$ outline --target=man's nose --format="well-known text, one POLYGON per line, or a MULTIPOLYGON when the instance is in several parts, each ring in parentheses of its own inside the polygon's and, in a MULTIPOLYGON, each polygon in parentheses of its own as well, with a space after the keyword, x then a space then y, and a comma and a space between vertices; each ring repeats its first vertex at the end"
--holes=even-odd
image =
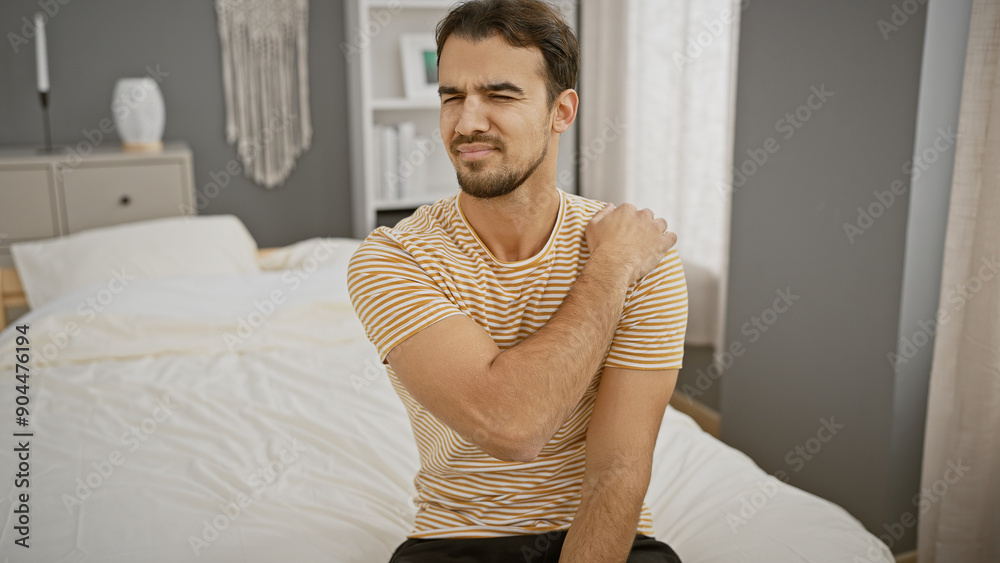
POLYGON ((458 122, 456 124, 456 132, 461 135, 465 136, 469 136, 475 133, 487 132, 490 127, 485 105, 476 97, 471 96, 464 100, 458 122))

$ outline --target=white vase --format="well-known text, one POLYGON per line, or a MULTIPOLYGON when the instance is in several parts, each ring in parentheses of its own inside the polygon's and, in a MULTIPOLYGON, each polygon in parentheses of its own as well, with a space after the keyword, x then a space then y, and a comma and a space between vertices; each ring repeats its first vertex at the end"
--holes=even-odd
POLYGON ((149 77, 142 78, 122 78, 117 81, 113 92, 112 110, 115 126, 126 150, 158 150, 162 148, 162 136, 165 124, 165 109, 162 95, 155 81, 149 77))

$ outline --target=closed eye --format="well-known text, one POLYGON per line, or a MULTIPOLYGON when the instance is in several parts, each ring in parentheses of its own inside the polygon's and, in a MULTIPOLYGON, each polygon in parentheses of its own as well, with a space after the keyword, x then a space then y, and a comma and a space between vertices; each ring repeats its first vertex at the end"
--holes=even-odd
POLYGON ((509 96, 499 95, 493 95, 492 97, 493 99, 504 100, 514 100, 515 98, 509 96))

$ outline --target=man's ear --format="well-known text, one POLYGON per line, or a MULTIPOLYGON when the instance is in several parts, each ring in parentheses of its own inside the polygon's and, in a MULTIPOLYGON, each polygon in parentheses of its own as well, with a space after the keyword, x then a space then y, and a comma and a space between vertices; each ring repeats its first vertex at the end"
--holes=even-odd
POLYGON ((553 131, 560 134, 566 131, 574 122, 577 112, 579 100, 577 92, 572 89, 566 89, 556 99, 553 105, 553 131))

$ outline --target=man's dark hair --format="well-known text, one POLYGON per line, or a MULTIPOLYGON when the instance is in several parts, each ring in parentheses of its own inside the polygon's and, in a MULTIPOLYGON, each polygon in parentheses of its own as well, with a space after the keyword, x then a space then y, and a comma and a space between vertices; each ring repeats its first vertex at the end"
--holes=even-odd
POLYGON ((549 108, 564 90, 574 88, 577 80, 579 60, 579 47, 577 37, 554 8, 544 0, 470 0, 455 6, 436 28, 437 55, 439 60, 446 40, 451 34, 475 42, 485 40, 498 33, 510 46, 523 48, 538 47, 544 57, 549 108))

